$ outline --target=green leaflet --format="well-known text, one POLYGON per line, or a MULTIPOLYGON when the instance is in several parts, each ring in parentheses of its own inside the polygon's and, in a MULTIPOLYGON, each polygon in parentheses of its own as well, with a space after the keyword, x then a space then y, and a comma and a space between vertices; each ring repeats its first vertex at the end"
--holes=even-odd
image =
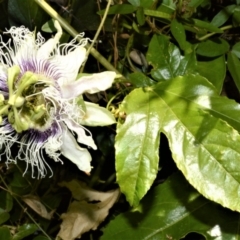
POLYGON ((144 74, 140 72, 135 72, 130 74, 129 75, 129 80, 131 83, 132 84, 136 87, 146 87, 152 85, 156 83, 155 81, 148 77, 144 74))
POLYGON ((187 50, 187 51, 191 52, 191 45, 186 39, 186 35, 185 30, 183 24, 176 19, 173 19, 171 23, 171 32, 178 43, 181 49, 185 51, 187 50))
POLYGON ((209 57, 216 57, 221 55, 224 54, 229 51, 229 47, 230 47, 228 42, 223 39, 219 38, 214 38, 216 39, 207 40, 198 44, 197 51, 196 51, 198 55, 209 57))
POLYGON ((240 115, 239 105, 225 98, 218 96, 213 86, 204 78, 200 76, 189 75, 189 76, 180 77, 142 89, 136 89, 129 94, 125 99, 121 110, 126 112, 127 116, 126 121, 123 125, 118 126, 116 142, 117 179, 121 189, 131 204, 136 206, 138 202, 141 198, 148 190, 156 172, 159 137, 159 131, 164 133, 168 138, 173 157, 178 167, 183 173, 189 182, 201 193, 206 197, 230 209, 240 211, 240 204, 238 200, 240 195, 240 150, 239 146, 240 138, 240 134, 224 121, 221 119, 224 119, 232 125, 239 126, 239 122, 232 119, 234 115, 225 116, 227 110, 221 111, 219 106, 225 104, 235 109, 234 113, 240 115), (130 178, 126 179, 127 174, 130 178), (216 106, 215 110, 212 106, 216 106))
POLYGON ((239 91, 240 89, 240 75, 239 66, 240 62, 236 55, 234 53, 230 52, 228 54, 228 61, 227 63, 228 69, 238 89, 239 91))
POLYGON ((170 177, 168 180, 152 189, 143 200, 138 207, 129 212, 118 215, 115 219, 111 221, 107 227, 103 231, 103 235, 100 240, 107 240, 111 239, 118 240, 126 239, 137 240, 165 240, 169 239, 176 240, 181 239, 189 233, 192 232, 196 232, 205 236, 206 240, 236 240, 240 238, 239 225, 239 213, 233 212, 227 209, 225 209, 201 196, 200 194, 189 185, 181 174, 177 173, 170 177))
POLYGON ((39 229, 38 228, 35 224, 24 224, 18 228, 18 232, 13 236, 13 240, 19 240, 23 239, 28 236, 32 234, 39 229))
POLYGON ((235 5, 229 5, 224 8, 219 12, 214 17, 211 22, 212 25, 213 23, 213 25, 218 27, 223 25, 229 18, 233 13, 235 8, 238 6, 235 5))
POLYGON ((149 8, 154 4, 154 0, 128 0, 128 2, 134 6, 140 7, 149 8))
POLYGON ((0 227, 0 240, 12 240, 11 233, 10 234, 10 229, 6 227, 0 227))
POLYGON ((215 87, 219 94, 221 93, 226 73, 226 68, 225 57, 226 56, 222 55, 216 58, 205 59, 204 61, 198 61, 197 64, 197 72, 202 76, 208 79, 215 87), (211 69, 211 71, 208 70, 211 69))
POLYGON ((196 61, 194 52, 191 53, 184 56, 182 56, 179 49, 167 39, 167 37, 163 35, 154 35, 151 40, 149 46, 147 54, 147 59, 149 64, 153 66, 151 73, 152 78, 158 81, 164 80, 168 80, 178 76, 182 76, 194 72, 196 65, 196 61))
POLYGON ((233 45, 231 52, 235 54, 239 59, 240 57, 240 42, 237 42, 237 43, 233 45))

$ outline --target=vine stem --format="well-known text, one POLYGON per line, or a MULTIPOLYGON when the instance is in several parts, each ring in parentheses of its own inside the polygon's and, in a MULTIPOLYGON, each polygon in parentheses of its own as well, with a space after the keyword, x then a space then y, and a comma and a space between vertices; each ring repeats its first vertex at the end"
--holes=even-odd
POLYGON ((87 51, 87 55, 88 55, 97 39, 102 29, 108 13, 111 3, 111 0, 108 0, 108 3, 102 19, 100 24, 95 35, 93 40, 92 41, 90 46, 89 47, 87 51))
MULTIPOLYGON (((64 29, 72 36, 75 38, 78 34, 78 32, 63 18, 44 0, 34 0, 38 5, 54 19, 58 21, 63 28, 64 29)), ((108 60, 101 55, 94 47, 91 47, 90 51, 91 55, 95 58, 108 70, 110 70, 116 72, 116 73, 122 75, 118 71, 112 64, 108 62, 108 60)), ((88 43, 87 48, 89 48, 89 44, 88 43)), ((81 39, 77 38, 78 41, 81 39)))
MULTIPOLYGON (((89 44, 88 49, 86 53, 86 58, 87 58, 93 47, 93 46, 95 43, 102 29, 108 13, 111 3, 111 0, 108 0, 108 2, 105 12, 98 28, 93 40, 92 39, 90 46, 89 44)), ((84 70, 85 63, 85 61, 82 65, 80 73, 81 71, 82 73, 83 68, 84 70)))
MULTIPOLYGON (((202 41, 216 34, 215 32, 211 33, 210 33, 203 36, 199 38, 196 38, 200 41, 202 41)), ((226 26, 225 26, 221 28, 220 29, 224 31, 225 30, 227 30, 233 28, 233 25, 228 25, 226 26)))

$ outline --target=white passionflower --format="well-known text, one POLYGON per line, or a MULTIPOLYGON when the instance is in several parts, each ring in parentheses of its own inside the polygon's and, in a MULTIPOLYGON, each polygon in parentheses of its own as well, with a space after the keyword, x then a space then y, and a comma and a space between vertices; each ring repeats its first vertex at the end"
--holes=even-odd
POLYGON ((45 42, 40 33, 36 34, 23 27, 18 28, 13 27, 6 33, 11 35, 13 42, 9 41, 5 44, 0 36, 0 152, 0 159, 6 156, 6 164, 20 160, 25 160, 27 166, 25 172, 31 167, 33 177, 35 176, 34 172, 37 168, 37 178, 45 177, 48 171, 53 172, 44 158, 44 153, 56 161, 63 162, 60 158, 61 154, 77 165, 79 169, 87 173, 91 172, 91 156, 87 149, 79 147, 78 143, 84 144, 96 150, 96 146, 91 135, 81 124, 88 125, 106 125, 114 123, 114 119, 111 115, 111 113, 95 104, 88 103, 84 103, 81 96, 85 92, 90 94, 105 90, 111 86, 116 74, 110 71, 80 77, 80 79, 76 79, 78 75, 78 71, 86 56, 86 50, 84 47, 88 39, 84 39, 78 44, 75 38, 72 42, 65 44, 59 44, 59 40, 62 34, 62 30, 58 22, 54 22, 57 30, 55 37, 45 42), (17 143, 19 147, 18 153, 12 153, 14 143, 17 143), (73 134, 76 134, 77 142, 74 137, 73 134))

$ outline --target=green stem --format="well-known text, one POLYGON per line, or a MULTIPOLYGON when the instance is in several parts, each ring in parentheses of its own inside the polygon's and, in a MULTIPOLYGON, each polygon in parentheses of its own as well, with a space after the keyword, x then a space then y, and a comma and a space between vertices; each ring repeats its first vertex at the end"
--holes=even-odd
MULTIPOLYGON (((196 38, 200 41, 201 41, 205 40, 210 37, 216 34, 215 32, 211 32, 213 33, 209 33, 199 38, 196 38)), ((225 30, 227 30, 233 28, 233 25, 228 25, 226 26, 225 26, 221 28, 220 29, 224 31, 225 30)))
MULTIPOLYGON (((78 32, 63 18, 45 1, 43 0, 34 0, 37 4, 53 18, 58 21, 63 28, 64 29, 72 36, 75 37, 78 35, 78 32)), ((90 52, 92 56, 96 58, 105 68, 109 70, 114 71, 118 74, 120 74, 117 69, 104 58, 95 48, 91 48, 90 52)), ((78 40, 80 40, 79 37, 78 40)), ((89 45, 86 46, 89 47, 89 45)))
POLYGON ((6 115, 8 111, 9 106, 7 105, 3 106, 0 108, 0 117, 2 115, 6 115))
POLYGON ((13 66, 9 68, 8 69, 8 80, 7 80, 9 92, 9 93, 10 98, 13 94, 13 91, 14 83, 20 72, 20 70, 19 66, 15 66, 17 65, 13 66))

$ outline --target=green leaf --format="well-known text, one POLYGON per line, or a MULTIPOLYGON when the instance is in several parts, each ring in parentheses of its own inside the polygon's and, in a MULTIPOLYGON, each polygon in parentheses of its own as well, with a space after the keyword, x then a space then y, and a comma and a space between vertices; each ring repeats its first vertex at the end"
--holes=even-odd
POLYGON ((4 211, 8 212, 12 210, 13 203, 13 199, 10 193, 5 191, 0 191, 0 200, 1 198, 0 204, 0 208, 6 210, 4 211))
POLYGON ((117 134, 115 143, 116 155, 116 162, 117 180, 120 186, 122 192, 126 194, 127 199, 130 204, 136 206, 149 189, 151 186, 156 176, 158 169, 159 156, 158 155, 159 151, 158 148, 160 140, 160 136, 159 132, 160 124, 157 116, 154 116, 152 109, 155 105, 154 101, 141 102, 138 97, 133 99, 130 93, 130 95, 126 97, 122 104, 121 109, 123 111, 136 113, 128 116, 124 125, 118 124, 117 134))
POLYGON ((172 15, 168 13, 165 11, 154 10, 144 9, 144 14, 148 16, 160 18, 171 20, 172 19, 172 15))
POLYGON ((144 87, 152 85, 156 83, 156 82, 152 80, 153 79, 147 77, 147 76, 140 72, 134 72, 136 73, 132 73, 128 76, 129 78, 130 83, 134 85, 136 87, 144 87))
POLYGON ((240 70, 239 65, 240 67, 240 62, 238 58, 231 52, 229 52, 228 55, 228 59, 227 64, 229 72, 230 72, 233 79, 239 91, 240 91, 240 70))
POLYGON ((181 56, 179 49, 174 45, 168 41, 166 37, 162 35, 154 35, 150 42, 147 54, 147 59, 150 65, 154 66, 153 67, 151 74, 154 79, 158 81, 171 79, 177 76, 184 75, 194 72, 196 63, 195 56, 194 52, 185 56, 181 56))
POLYGON ((187 50, 192 47, 191 46, 190 43, 189 44, 186 40, 186 37, 185 30, 182 24, 183 23, 180 23, 177 19, 173 19, 171 23, 171 32, 178 43, 181 49, 183 50, 187 50))
POLYGON ((45 236, 41 235, 42 236, 38 236, 33 239, 34 240, 49 240, 49 238, 45 236))
POLYGON ((12 210, 13 204, 13 200, 12 196, 8 191, 6 194, 6 211, 8 212, 12 210))
POLYGON ((7 221, 10 217, 10 214, 3 209, 0 208, 0 225, 1 225, 7 221))
POLYGON ((196 8, 202 4, 205 0, 191 0, 188 5, 189 7, 196 8))
POLYGON ((209 39, 205 41, 198 44, 197 51, 196 51, 198 55, 209 57, 216 57, 226 53, 229 49, 229 45, 228 42, 223 39, 219 38, 215 39, 209 39))
POLYGON ((9 228, 5 227, 0 227, 0 240, 12 240, 11 234, 9 228))
POLYGON ((176 3, 175 3, 171 0, 169 1, 163 1, 162 5, 161 3, 160 5, 157 9, 158 11, 163 12, 169 14, 174 14, 174 13, 176 9, 176 3))
POLYGON ((32 234, 37 230, 38 230, 38 227, 34 224, 25 224, 23 225, 18 228, 18 232, 13 236, 13 240, 20 240, 32 234))
POLYGON ((197 69, 196 69, 198 73, 209 80, 215 87, 218 93, 220 94, 222 90, 222 88, 226 73, 226 69, 225 56, 223 55, 221 56, 213 59, 209 59, 204 61, 198 61, 197 65, 197 69), (211 71, 208 70, 211 69, 211 71))
POLYGON ((233 23, 234 27, 238 27, 240 24, 240 6, 236 6, 238 7, 235 7, 233 15, 233 23))
MULTIPOLYGON (((108 15, 117 14, 129 14, 135 12, 137 9, 137 7, 127 4, 119 4, 115 5, 109 8, 108 15)), ((103 15, 105 11, 105 8, 104 10, 98 11, 98 14, 103 15)))
POLYGON ((236 43, 232 48, 232 52, 239 58, 240 58, 240 42, 236 43))
POLYGON ((225 240, 231 240, 240 238, 239 225, 239 214, 223 208, 204 198, 195 190, 190 186, 181 174, 177 173, 172 176, 162 184, 152 189, 143 200, 138 207, 129 212, 118 215, 115 219, 111 221, 103 231, 103 235, 100 240, 107 240, 111 239, 120 240, 125 239, 138 240, 175 239, 173 240, 181 239, 190 232, 196 232, 205 236, 206 240, 216 240, 220 239, 225 240))
POLYGON ((139 6, 144 8, 148 8, 152 7, 155 2, 155 0, 128 0, 128 2, 134 6, 138 6, 139 8, 139 6))
MULTIPOLYGON (((129 167, 128 176, 137 175, 138 169, 131 167, 135 164, 137 156, 135 145, 142 146, 138 140, 144 137, 145 129, 154 130, 155 134, 159 130, 167 136, 173 157, 178 167, 184 174, 188 181, 201 193, 206 197, 220 204, 233 210, 240 211, 240 205, 238 200, 240 189, 240 165, 239 163, 240 155, 239 143, 240 139, 240 134, 224 121, 217 117, 229 118, 228 120, 239 127, 239 123, 234 122, 232 115, 228 116, 224 116, 226 109, 221 113, 220 105, 234 105, 228 98, 219 97, 214 88, 206 79, 200 76, 189 75, 182 77, 178 77, 169 81, 162 82, 144 89, 136 89, 129 94, 125 99, 121 111, 125 111, 127 116, 126 122, 118 127, 118 134, 117 138, 116 149, 118 160, 121 164, 117 163, 117 175, 121 177, 119 184, 125 195, 133 202, 133 189, 126 185, 133 180, 127 181, 123 179, 122 171, 125 172, 125 164, 129 167), (216 105, 216 109, 212 106, 216 105), (134 145, 133 152, 131 150, 134 145)), ((138 200, 148 188, 135 188, 135 206, 138 200)), ((142 182, 152 177, 152 172, 146 173, 140 179, 136 178, 135 182, 139 181, 142 182)), ((157 151, 158 147, 155 136, 153 144, 154 148, 149 144, 145 148, 151 147, 151 152, 157 151)), ((240 109, 239 105, 235 103, 235 110, 234 114, 240 115, 240 109)), ((149 162, 144 161, 144 166, 150 165, 153 158, 149 157, 149 162)), ((149 150, 142 148, 145 151, 149 150)))
POLYGON ((28 194, 31 188, 29 182, 26 177, 22 177, 22 173, 18 170, 17 169, 14 173, 13 178, 10 183, 11 188, 14 193, 20 195, 28 194))
POLYGON ((17 25, 23 25, 30 29, 30 30, 34 30, 36 26, 37 27, 40 28, 44 22, 46 22, 49 18, 47 14, 41 9, 35 1, 29 0, 20 1, 16 0, 8 0, 8 6, 9 20, 12 26, 17 25))
POLYGON ((139 7, 136 12, 136 15, 138 23, 140 26, 144 25, 145 21, 144 10, 142 7, 139 7))
POLYGON ((51 33, 56 32, 56 29, 54 25, 54 20, 52 19, 48 21, 42 26, 41 30, 45 32, 51 33))
POLYGON ((230 5, 224 8, 219 12, 214 17, 211 22, 211 24, 212 24, 217 27, 222 26, 229 18, 233 13, 235 8, 236 8, 236 5, 230 5))

